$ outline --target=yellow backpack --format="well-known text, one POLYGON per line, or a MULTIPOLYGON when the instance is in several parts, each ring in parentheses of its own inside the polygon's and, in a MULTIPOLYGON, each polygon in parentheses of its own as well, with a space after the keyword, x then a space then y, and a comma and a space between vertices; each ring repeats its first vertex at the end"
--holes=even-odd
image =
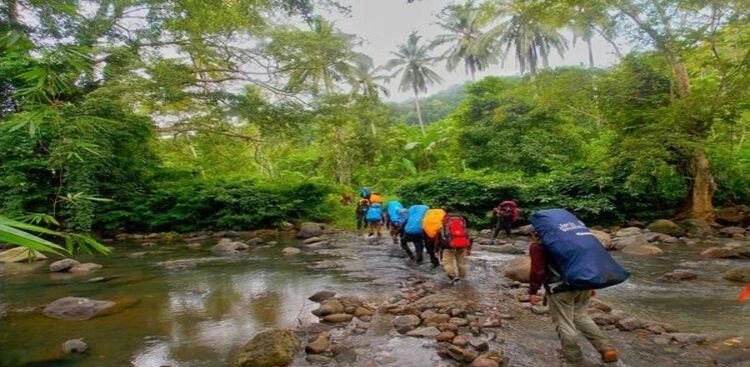
POLYGON ((370 203, 375 204, 373 203, 378 203, 383 204, 384 202, 384 198, 381 196, 375 193, 372 193, 370 196, 370 203))
POLYGON ((424 231, 427 236, 434 239, 437 235, 443 225, 443 220, 446 214, 446 212, 442 209, 429 209, 426 213, 423 220, 422 226, 424 231))

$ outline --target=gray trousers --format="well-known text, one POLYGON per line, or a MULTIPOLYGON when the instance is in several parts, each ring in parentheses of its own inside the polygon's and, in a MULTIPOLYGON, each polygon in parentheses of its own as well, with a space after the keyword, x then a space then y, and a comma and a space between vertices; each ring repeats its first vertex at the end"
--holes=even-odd
POLYGON ((567 361, 573 363, 579 363, 583 361, 583 356, 580 348, 577 342, 578 331, 600 352, 611 348, 610 342, 603 334, 599 328, 589 316, 587 311, 592 291, 586 290, 584 291, 568 291, 550 294, 547 295, 548 298, 549 310, 556 328, 557 333, 561 343, 563 354, 567 361))

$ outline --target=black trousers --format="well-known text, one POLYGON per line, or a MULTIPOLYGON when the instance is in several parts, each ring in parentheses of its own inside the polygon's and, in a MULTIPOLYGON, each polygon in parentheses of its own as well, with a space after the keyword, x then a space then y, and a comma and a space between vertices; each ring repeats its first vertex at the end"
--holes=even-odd
POLYGON ((513 222, 511 218, 507 218, 499 217, 500 218, 496 219, 495 224, 493 235, 493 239, 497 238, 497 236, 501 229, 505 231, 507 237, 510 237, 511 233, 512 222, 513 222))
POLYGON ((410 258, 421 264, 423 260, 423 254, 426 247, 431 263, 435 266, 439 266, 439 261, 436 256, 434 250, 434 243, 428 239, 427 242, 424 235, 416 235, 402 234, 401 239, 401 246, 410 258), (412 253, 408 245, 408 241, 414 243, 415 253, 412 253))

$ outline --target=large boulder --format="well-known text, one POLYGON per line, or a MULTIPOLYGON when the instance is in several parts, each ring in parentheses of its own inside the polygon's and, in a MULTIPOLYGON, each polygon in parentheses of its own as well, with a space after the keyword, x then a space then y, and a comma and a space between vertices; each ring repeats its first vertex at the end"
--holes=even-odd
POLYGON ((713 234, 713 229, 708 221, 697 219, 686 219, 679 222, 680 226, 684 228, 688 237, 705 237, 709 236, 713 234))
POLYGON ((684 236, 686 232, 682 227, 672 221, 665 219, 659 219, 649 224, 647 228, 653 232, 661 233, 676 237, 684 236))
POLYGON ((507 278, 524 283, 528 283, 530 274, 531 264, 531 258, 528 256, 523 256, 509 261, 506 265, 506 269, 504 274, 507 278))
POLYGON ((592 229, 590 231, 599 241, 605 249, 610 250, 614 249, 613 244, 612 238, 611 237, 608 233, 601 231, 592 229))
POLYGON ((80 264, 81 263, 76 260, 67 258, 52 263, 49 267, 50 272, 62 272, 66 271, 75 266, 80 264))
POLYGON ((734 206, 720 209, 716 213, 716 219, 719 223, 731 225, 742 224, 750 224, 750 209, 745 206, 734 206))
POLYGON ((301 349, 301 341, 291 330, 279 329, 270 329, 262 332, 254 336, 243 348, 243 350, 233 357, 229 363, 229 367, 263 367, 286 366, 290 364, 301 349))
POLYGON ((77 297, 65 297, 60 299, 56 300, 44 307, 43 312, 44 315, 51 318, 65 320, 87 320, 92 318, 101 312, 116 305, 113 301, 103 301, 77 297))
POLYGON ((626 227, 615 232, 615 237, 625 237, 639 235, 643 232, 642 231, 641 229, 637 227, 626 227))
POLYGON ((712 258, 738 258, 739 255, 736 249, 724 247, 711 247, 701 252, 701 256, 712 258))
POLYGON ((28 249, 24 247, 16 247, 6 251, 0 252, 0 262, 4 262, 8 263, 15 262, 20 262, 34 260, 43 260, 48 258, 41 253, 37 251, 28 249))
POLYGON ((732 237, 738 235, 743 235, 747 234, 745 228, 739 227, 732 226, 728 227, 720 228, 719 233, 722 235, 726 237, 732 237))
POLYGON ((321 236, 324 232, 325 228, 324 224, 309 222, 307 222, 302 224, 298 233, 297 232, 297 237, 300 238, 305 239, 313 237, 321 236))
POLYGON ((615 237, 612 242, 611 249, 621 250, 627 247, 648 246, 648 242, 643 235, 631 235, 629 236, 619 237, 615 237))
POLYGON ((238 241, 234 241, 229 238, 221 238, 216 245, 211 248, 211 250, 214 254, 223 255, 235 255, 239 253, 239 251, 248 250, 249 246, 243 243, 238 241))
POLYGON ((723 278, 730 281, 741 282, 746 283, 750 283, 750 266, 739 266, 735 267, 724 273, 723 278))

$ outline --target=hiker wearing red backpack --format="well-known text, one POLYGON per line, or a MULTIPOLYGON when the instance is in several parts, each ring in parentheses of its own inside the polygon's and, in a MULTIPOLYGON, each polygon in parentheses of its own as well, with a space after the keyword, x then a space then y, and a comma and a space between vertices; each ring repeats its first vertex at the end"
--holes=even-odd
POLYGON ((506 237, 510 237, 512 225, 518 219, 519 211, 517 204, 511 200, 505 200, 493 209, 493 225, 494 223, 493 241, 496 239, 501 229, 505 231, 506 237))
POLYGON ((441 260, 443 267, 451 282, 456 283, 467 277, 467 258, 471 253, 471 248, 474 241, 469 234, 467 228, 466 220, 463 216, 455 214, 446 214, 443 220, 443 225, 438 234, 435 246, 441 260))

